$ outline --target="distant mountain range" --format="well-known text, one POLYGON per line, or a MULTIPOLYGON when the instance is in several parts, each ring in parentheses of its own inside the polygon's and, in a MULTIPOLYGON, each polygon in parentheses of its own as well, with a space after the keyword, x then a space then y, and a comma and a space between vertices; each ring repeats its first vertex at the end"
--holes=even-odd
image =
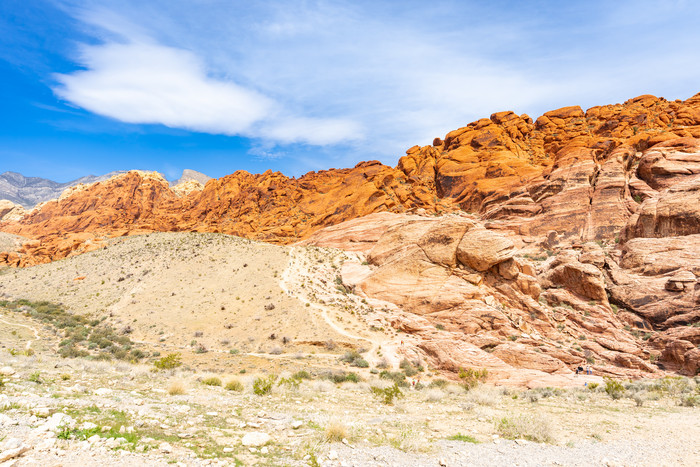
POLYGON ((204 185, 212 178, 202 173, 189 169, 184 169, 181 177, 177 180, 170 182, 170 186, 175 186, 181 183, 189 181, 195 181, 199 182, 204 185))
MULTIPOLYGON (((5 199, 27 208, 31 208, 39 203, 53 199, 58 198, 65 189, 80 184, 88 184, 106 180, 116 175, 125 173, 128 171, 114 171, 100 176, 88 175, 66 183, 61 183, 38 177, 27 177, 19 173, 8 171, 0 174, 0 199, 5 199)), ((170 182, 171 186, 187 181, 195 180, 205 184, 211 177, 193 170, 185 169, 180 179, 170 182)))

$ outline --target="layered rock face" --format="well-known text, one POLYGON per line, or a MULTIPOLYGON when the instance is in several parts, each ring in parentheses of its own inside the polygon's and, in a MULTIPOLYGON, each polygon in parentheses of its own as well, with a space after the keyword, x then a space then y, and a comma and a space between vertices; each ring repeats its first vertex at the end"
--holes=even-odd
MULTIPOLYGON (((434 218, 383 213, 344 223, 315 233, 304 243, 357 251, 365 255, 367 265, 348 263, 343 270, 343 282, 356 293, 371 299, 396 305, 399 311, 391 311, 392 326, 419 337, 416 347, 403 349, 409 358, 418 356, 445 370, 457 372, 459 368, 488 368, 495 382, 522 385, 557 384, 577 366, 591 366, 596 374, 635 377, 658 375, 661 369, 651 361, 665 358, 651 340, 645 340, 634 324, 632 314, 623 311, 609 302, 606 263, 611 260, 604 248, 595 243, 563 247, 547 256, 543 248, 528 242, 532 239, 490 231, 472 216, 456 215, 434 218)), ((643 332, 653 332, 651 326, 643 332)))

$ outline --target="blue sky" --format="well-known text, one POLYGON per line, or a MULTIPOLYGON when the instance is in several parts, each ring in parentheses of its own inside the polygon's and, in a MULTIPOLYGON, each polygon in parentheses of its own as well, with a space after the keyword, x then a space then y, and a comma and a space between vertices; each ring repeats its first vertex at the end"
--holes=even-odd
POLYGON ((700 2, 688 1, 488 1, 370 1, 104 0, 2 0, 0 12, 0 172, 10 170, 65 182, 83 175, 136 168, 160 171, 173 180, 186 167, 218 177, 243 169, 253 172, 277 169, 290 176, 333 167, 349 167, 362 160, 377 159, 392 166, 409 146, 429 144, 433 138, 497 111, 512 110, 535 117, 548 110, 568 105, 590 106, 619 102, 646 92, 671 99, 685 99, 700 91, 700 2))

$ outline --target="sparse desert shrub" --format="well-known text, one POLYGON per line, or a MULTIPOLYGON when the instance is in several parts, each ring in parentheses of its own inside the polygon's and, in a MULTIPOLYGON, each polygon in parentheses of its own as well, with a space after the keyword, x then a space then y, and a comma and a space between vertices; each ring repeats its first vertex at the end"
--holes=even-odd
POLYGON ((292 377, 296 379, 305 380, 310 380, 313 378, 312 377, 308 372, 304 370, 300 370, 293 374, 292 377))
POLYGON ((184 383, 181 381, 177 380, 171 382, 168 387, 168 394, 173 395, 181 395, 185 394, 186 390, 184 383))
POLYGON ((590 391, 594 391, 599 387, 599 383, 593 382, 591 384, 590 382, 587 386, 590 391))
POLYGON ((411 377, 417 374, 419 370, 415 368, 413 364, 406 359, 405 358, 400 362, 399 366, 404 372, 407 377, 411 377))
POLYGON ((400 387, 408 387, 409 385, 407 381, 405 380, 406 376, 403 372, 390 372, 385 370, 379 373, 380 378, 390 380, 397 384, 400 387))
POLYGON ((278 386, 285 386, 289 389, 293 390, 297 390, 302 380, 296 378, 292 377, 286 378, 281 378, 278 383, 278 386))
POLYGON ((447 381, 443 379, 436 379, 432 381, 431 381, 428 386, 430 388, 443 388, 448 385, 448 381, 447 381))
POLYGON ((28 381, 33 382, 38 384, 42 384, 43 382, 39 371, 35 371, 37 372, 33 372, 28 378, 28 381))
POLYGON ((381 369, 385 369, 389 368, 389 364, 385 357, 383 358, 377 363, 376 368, 381 369))
POLYGON ((486 380, 488 373, 488 369, 473 369, 469 368, 467 369, 460 369, 458 375, 463 382, 463 386, 467 391, 475 387, 480 383, 486 380))
POLYGON ((352 366, 361 368, 365 368, 369 367, 369 363, 363 358, 359 352, 355 350, 352 350, 345 353, 339 360, 343 362, 348 363, 352 366))
POLYGON ((334 389, 334 385, 327 381, 316 381, 313 386, 313 389, 318 392, 330 392, 334 389))
POLYGON ((497 422, 496 429, 502 437, 509 439, 525 439, 531 441, 542 443, 549 443, 553 442, 552 428, 546 419, 539 417, 522 415, 514 418, 504 417, 497 422))
POLYGON ((60 375, 61 380, 66 381, 71 379, 71 375, 67 373, 64 373, 60 375))
POLYGON ((605 385, 605 391, 612 399, 617 400, 621 398, 624 393, 624 386, 620 382, 608 377, 604 377, 605 385))
POLYGON ((472 402, 478 405, 485 406, 494 406, 498 404, 499 400, 498 393, 492 388, 488 388, 484 386, 469 392, 467 400, 472 402))
POLYGON ((208 386, 222 386, 222 382, 220 378, 219 377, 211 376, 213 377, 209 377, 202 380, 202 383, 208 386))
POLYGON ((324 434, 324 438, 326 442, 339 442, 349 437, 347 427, 342 423, 338 421, 332 421, 326 428, 324 434))
POLYGON ((681 396, 679 401, 679 405, 685 407, 696 407, 700 406, 700 396, 692 395, 684 395, 682 396, 681 396))
POLYGON ((159 369, 173 369, 178 367, 182 365, 181 358, 180 354, 176 352, 177 353, 171 353, 164 357, 154 362, 154 366, 159 369))
POLYGON ((272 355, 279 355, 283 353, 283 349, 278 346, 275 346, 268 352, 272 355))
POLYGON ((671 395, 675 395, 686 392, 690 389, 690 380, 684 377, 679 376, 675 377, 666 377, 659 380, 656 383, 651 389, 654 390, 671 395))
POLYGON ((635 403, 637 407, 642 407, 644 404, 646 400, 642 395, 638 394, 634 394, 632 398, 635 403))
POLYGON ((412 429, 403 429, 393 438, 389 439, 389 444, 396 449, 406 452, 415 452, 426 451, 427 449, 426 443, 424 437, 419 433, 412 429))
POLYGON ((272 392, 272 388, 277 378, 276 375, 271 375, 265 378, 261 377, 257 377, 254 381, 253 388, 253 392, 257 395, 261 396, 270 394, 272 392))
POLYGON ((323 378, 331 381, 337 384, 348 382, 358 383, 360 379, 356 373, 352 372, 338 371, 328 372, 323 375, 323 378))
POLYGON ((244 387, 242 383, 239 380, 235 379, 231 379, 226 382, 225 389, 230 391, 241 392, 243 391, 244 387))
POLYGON ((403 398, 404 396, 398 385, 395 382, 393 385, 386 388, 375 387, 371 387, 372 393, 380 399, 383 404, 389 405, 393 405, 395 399, 403 398))
POLYGON ((439 389, 435 388, 428 391, 426 395, 426 400, 429 402, 437 402, 443 399, 445 395, 444 392, 439 389))

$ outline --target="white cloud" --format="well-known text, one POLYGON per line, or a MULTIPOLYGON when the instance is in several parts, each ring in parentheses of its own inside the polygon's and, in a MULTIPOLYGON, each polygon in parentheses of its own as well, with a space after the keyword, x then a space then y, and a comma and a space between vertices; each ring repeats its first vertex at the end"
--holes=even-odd
POLYGON ((133 43, 123 44, 114 43, 98 46, 88 46, 84 48, 81 61, 87 70, 67 75, 56 75, 61 86, 55 89, 59 96, 90 111, 129 123, 162 124, 170 127, 232 135, 248 132, 252 125, 269 115, 274 105, 268 98, 230 82, 217 81, 207 76, 200 60, 189 52, 159 45, 133 43))
POLYGON ((190 51, 158 44, 146 37, 139 28, 130 26, 124 19, 109 12, 97 15, 92 13, 93 24, 109 32, 110 41, 102 45, 82 45, 79 62, 86 69, 68 74, 56 74, 55 78, 60 84, 53 89, 58 96, 89 111, 127 123, 142 124, 160 124, 170 127, 215 134, 239 135, 271 141, 282 144, 300 143, 314 145, 327 145, 356 140, 361 136, 361 126, 350 119, 296 116, 279 103, 257 91, 239 85, 229 78, 215 78, 209 73, 203 60, 190 51), (127 36, 133 31, 139 31, 133 34, 138 43, 127 36))

